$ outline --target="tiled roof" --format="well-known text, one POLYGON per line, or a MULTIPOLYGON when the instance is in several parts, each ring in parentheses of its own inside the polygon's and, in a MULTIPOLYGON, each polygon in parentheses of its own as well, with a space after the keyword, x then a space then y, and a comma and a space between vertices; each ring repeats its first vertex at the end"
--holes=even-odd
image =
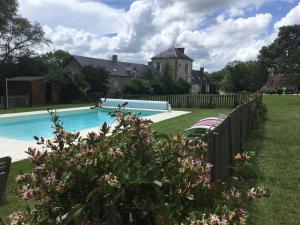
POLYGON ((192 83, 195 84, 208 84, 208 77, 200 71, 196 70, 192 70, 192 83))
POLYGON ((151 58, 153 59, 170 58, 177 58, 184 59, 192 61, 194 60, 192 59, 183 53, 180 49, 172 47, 164 51, 153 57, 151 58))
POLYGON ((140 64, 132 63, 117 61, 115 62, 111 60, 108 60, 95 58, 80 56, 72 55, 73 59, 77 61, 77 62, 81 67, 90 65, 93 66, 99 66, 105 69, 110 72, 110 75, 115 76, 120 76, 127 77, 132 75, 132 73, 136 72, 137 76, 140 76, 147 67, 146 65, 140 64))

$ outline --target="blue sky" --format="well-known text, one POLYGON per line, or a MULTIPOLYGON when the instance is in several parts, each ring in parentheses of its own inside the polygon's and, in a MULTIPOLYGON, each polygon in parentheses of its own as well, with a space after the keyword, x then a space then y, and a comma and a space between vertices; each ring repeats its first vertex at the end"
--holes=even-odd
POLYGON ((280 26, 287 25, 300 24, 300 5, 299 0, 167 0, 67 0, 62 1, 44 0, 20 0, 19 13, 31 20, 39 22, 43 27, 47 37, 54 43, 42 51, 63 49, 75 54, 103 58, 110 58, 112 54, 117 54, 121 60, 146 64, 152 56, 169 47, 174 43, 176 47, 184 47, 187 54, 194 58, 194 68, 198 69, 203 66, 209 71, 219 70, 233 60, 254 60, 262 46, 270 44, 276 37, 280 26))
POLYGON ((106 4, 111 6, 111 7, 124 9, 127 10, 129 9, 133 1, 134 0, 98 0, 98 2, 102 2, 106 4))

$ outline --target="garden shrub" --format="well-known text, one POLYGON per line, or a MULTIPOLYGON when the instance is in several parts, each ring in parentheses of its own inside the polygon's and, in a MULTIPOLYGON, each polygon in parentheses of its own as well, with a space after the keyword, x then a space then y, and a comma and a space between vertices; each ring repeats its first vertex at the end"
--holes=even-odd
POLYGON ((79 133, 70 133, 64 130, 59 119, 54 113, 50 112, 54 123, 55 133, 55 139, 46 141, 42 138, 36 138, 43 150, 29 148, 27 152, 33 166, 32 173, 21 174, 16 178, 20 185, 16 192, 24 199, 32 199, 35 203, 33 208, 28 208, 27 212, 16 212, 11 215, 12 224, 33 224, 37 225, 52 224, 89 225, 110 224, 225 224, 244 224, 248 214, 235 203, 233 199, 239 199, 239 202, 264 196, 268 192, 263 188, 252 189, 248 192, 243 192, 234 187, 227 182, 219 183, 213 181, 210 175, 212 165, 206 159, 207 144, 199 138, 191 139, 179 134, 173 137, 159 135, 150 129, 151 121, 141 119, 135 116, 117 112, 113 113, 119 122, 109 136, 110 128, 106 123, 101 127, 98 133, 89 133, 87 137, 81 137, 79 133))

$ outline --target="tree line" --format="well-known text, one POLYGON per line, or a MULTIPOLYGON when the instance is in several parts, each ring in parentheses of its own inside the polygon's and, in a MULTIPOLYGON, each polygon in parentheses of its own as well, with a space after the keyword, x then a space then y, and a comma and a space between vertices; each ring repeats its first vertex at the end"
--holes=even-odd
POLYGON ((213 72, 208 75, 210 82, 215 84, 222 90, 226 92, 240 92, 244 91, 253 92, 260 90, 266 82, 268 78, 268 74, 270 70, 274 72, 274 74, 280 74, 282 79, 281 85, 289 86, 293 86, 300 89, 300 25, 295 25, 291 26, 284 26, 279 29, 278 37, 269 45, 261 48, 256 60, 244 62, 240 61, 234 61, 227 64, 224 68, 219 71, 213 72))
MULTIPOLYGON (((62 91, 61 95, 63 102, 67 102, 89 92, 98 92, 105 96, 109 88, 109 72, 100 67, 96 68, 91 66, 85 67, 79 72, 70 71, 64 67, 71 56, 68 52, 61 50, 52 51, 42 54, 37 54, 36 50, 51 44, 51 41, 47 39, 41 26, 37 22, 32 23, 27 19, 20 16, 17 12, 18 4, 16 0, 0 0, 0 95, 5 94, 4 81, 6 77, 25 76, 47 76, 60 82, 62 91)), ((285 85, 293 85, 300 89, 300 25, 280 27, 278 36, 270 45, 262 47, 258 55, 256 60, 244 62, 240 61, 229 62, 222 70, 207 74, 210 82, 225 92, 240 92, 244 91, 253 92, 259 90, 266 83, 268 76, 268 69, 271 68, 275 74, 283 74, 285 85)), ((166 65, 162 74, 158 74, 156 71, 149 69, 145 71, 142 78, 130 80, 121 91, 128 94, 165 94, 188 93, 190 89, 190 84, 184 80, 173 80, 171 74, 170 67, 166 65)))
POLYGON ((138 94, 145 95, 155 95, 178 94, 184 94, 189 93, 191 86, 187 81, 182 79, 176 80, 173 78, 170 64, 165 63, 162 73, 154 69, 150 68, 146 69, 140 78, 136 79, 129 80, 125 85, 122 90, 122 94, 140 95, 138 94))

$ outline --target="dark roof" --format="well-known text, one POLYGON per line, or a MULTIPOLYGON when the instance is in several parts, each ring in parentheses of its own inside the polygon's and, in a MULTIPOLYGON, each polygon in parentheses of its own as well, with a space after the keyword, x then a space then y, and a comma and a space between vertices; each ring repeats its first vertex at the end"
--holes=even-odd
POLYGON ((170 58, 177 58, 193 61, 193 59, 192 59, 186 55, 178 48, 177 48, 172 47, 164 51, 153 57, 151 58, 153 59, 170 58))
POLYGON ((132 75, 132 72, 136 72, 137 77, 143 73, 143 72, 147 67, 146 65, 133 63, 123 62, 119 61, 113 62, 115 61, 102 59, 88 57, 73 55, 73 59, 77 61, 77 62, 81 67, 90 65, 93 66, 99 66, 105 69, 110 72, 110 75, 115 76, 120 76, 127 77, 132 75))
POLYGON ((200 71, 196 70, 192 70, 192 83, 195 84, 208 84, 208 77, 200 71))
POLYGON ((7 80, 10 81, 32 81, 44 79, 46 78, 43 76, 38 76, 40 77, 36 76, 17 76, 19 77, 14 77, 7 80))

